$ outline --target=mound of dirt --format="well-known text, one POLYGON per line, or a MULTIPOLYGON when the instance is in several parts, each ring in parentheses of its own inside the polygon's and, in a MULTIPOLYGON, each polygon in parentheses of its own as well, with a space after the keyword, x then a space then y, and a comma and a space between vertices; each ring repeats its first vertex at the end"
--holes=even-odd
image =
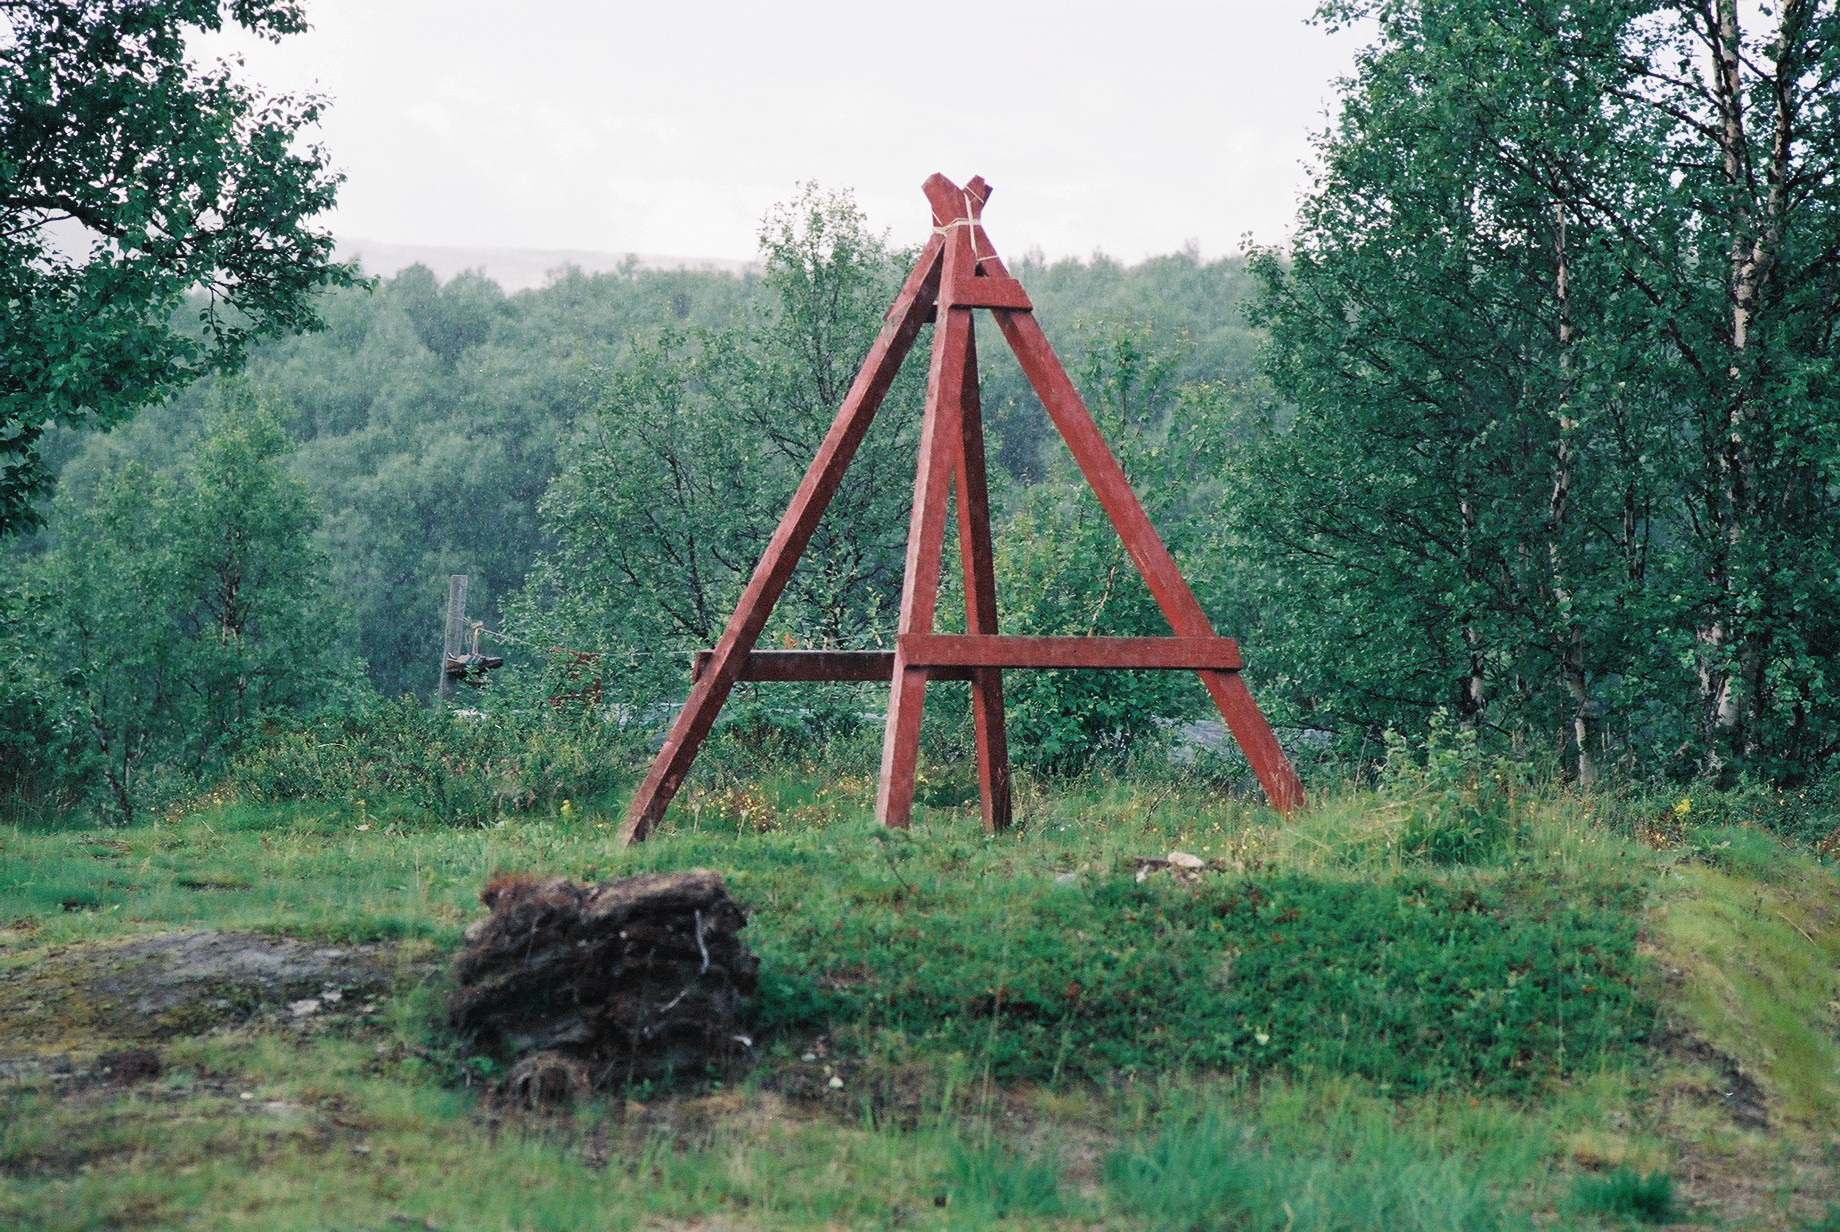
POLYGON ((448 1016, 465 1050, 507 1067, 504 1089, 513 1097, 533 1103, 564 1101, 592 1088, 725 1066, 752 1052, 744 1017, 757 991, 757 959, 737 935, 747 921, 717 873, 700 871, 630 877, 589 886, 562 878, 496 877, 480 895, 492 914, 467 928, 467 947, 456 962, 448 1016))

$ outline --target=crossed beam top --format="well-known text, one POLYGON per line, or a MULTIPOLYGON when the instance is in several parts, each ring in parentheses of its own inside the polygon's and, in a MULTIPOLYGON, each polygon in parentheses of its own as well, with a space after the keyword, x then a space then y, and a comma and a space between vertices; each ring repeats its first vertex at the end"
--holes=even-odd
POLYGON ((981 215, 991 191, 981 176, 975 177, 961 190, 943 175, 935 174, 922 186, 934 213, 935 233, 943 237, 947 243, 961 246, 959 269, 970 268, 973 275, 956 277, 950 285, 941 287, 936 300, 940 308, 978 308, 1032 311, 1033 305, 1019 281, 1009 276, 983 229, 981 215))
POLYGON ((997 257, 981 222, 991 189, 980 175, 961 187, 937 173, 923 184, 935 226, 714 649, 697 656, 690 695, 633 800, 620 837, 641 840, 659 820, 688 771, 728 694, 739 680, 890 680, 891 687, 877 816, 891 826, 906 826, 913 802, 921 707, 928 680, 970 680, 985 825, 999 829, 1009 821, 1009 777, 1002 699, 1002 670, 1017 668, 1174 668, 1196 671, 1272 801, 1284 813, 1303 804, 1302 786, 1241 678, 1238 646, 1215 633, 1035 319, 1030 298, 997 257), (988 309, 1172 630, 1167 637, 1034 637, 999 635, 972 309, 988 309), (757 651, 754 646, 884 396, 922 328, 936 322, 897 638, 893 652, 757 651), (947 504, 955 491, 965 578, 966 633, 938 633, 934 627, 947 504))

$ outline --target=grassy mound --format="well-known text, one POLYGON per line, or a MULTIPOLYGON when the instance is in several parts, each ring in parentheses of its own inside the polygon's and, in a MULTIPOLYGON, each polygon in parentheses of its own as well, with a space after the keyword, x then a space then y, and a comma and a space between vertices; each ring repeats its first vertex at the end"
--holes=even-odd
POLYGON ((1516 798, 1484 842, 1428 843, 1424 836, 1486 829, 1396 794, 1328 793, 1295 822, 1168 786, 1023 796, 1021 832, 987 839, 961 810, 931 810, 909 836, 869 824, 861 783, 765 781, 691 800, 650 844, 618 849, 613 818, 591 806, 467 829, 374 804, 218 805, 127 831, 0 829, 0 1228, 586 1227, 1246 1228, 1606 1229, 1659 1212, 1726 1228, 1791 1231, 1822 1221, 1840 1176, 1830 1145, 1840 1096, 1840 878, 1735 816, 1658 834, 1602 816, 1601 802, 1516 798), (525 869, 588 880, 698 866, 718 867, 751 916, 744 936, 763 959, 762 1059, 738 1085, 636 1090, 563 1113, 516 1114, 479 1098, 436 1034, 440 954, 453 952, 491 874, 525 869), (336 1013, 276 1005, 196 1030, 85 1012, 73 1001, 118 946, 197 929, 375 946, 393 987, 336 1013), (102 1054, 135 1042, 159 1055, 136 1082, 109 1071, 102 1054), (1174 848, 1209 862, 1190 880, 1137 868, 1174 848))
POLYGON ((1084 872, 1054 873, 1071 852, 1053 843, 926 834, 911 840, 852 822, 733 840, 669 840, 635 858, 659 867, 727 858, 738 897, 762 905, 750 933, 769 973, 769 1024, 790 1032, 825 1030, 857 1052, 892 1056, 968 1054, 1000 1081, 1101 1081, 1199 1071, 1281 1071, 1355 1075, 1398 1090, 1525 1091, 1554 1076, 1621 1061, 1647 1036, 1652 1018, 1636 953, 1638 890, 1628 881, 1557 900, 1549 880, 1504 872, 1450 876, 1207 870, 1192 884, 1163 874, 1136 882, 1134 860, 1105 852, 1084 872))

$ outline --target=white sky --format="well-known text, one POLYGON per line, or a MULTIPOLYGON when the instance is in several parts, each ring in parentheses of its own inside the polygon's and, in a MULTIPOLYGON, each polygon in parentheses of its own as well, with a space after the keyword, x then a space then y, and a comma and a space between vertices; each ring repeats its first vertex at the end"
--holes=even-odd
POLYGON ((626 251, 710 258, 752 258, 758 219, 805 180, 852 189, 873 223, 912 243, 929 221, 918 184, 935 169, 961 182, 981 172, 998 190, 987 218, 1000 251, 1086 257, 1099 250, 1129 262, 1194 243, 1209 257, 1237 251, 1242 235, 1282 243, 1306 179, 1309 134, 1325 126, 1333 77, 1348 71, 1362 36, 1306 24, 1313 0, 979 0, 953 5, 890 4, 879 0, 530 0, 306 0, 313 31, 272 46, 247 37, 209 40, 199 53, 244 52, 248 76, 269 91, 318 89, 334 99, 319 136, 348 177, 331 224, 337 236, 406 244, 626 251))

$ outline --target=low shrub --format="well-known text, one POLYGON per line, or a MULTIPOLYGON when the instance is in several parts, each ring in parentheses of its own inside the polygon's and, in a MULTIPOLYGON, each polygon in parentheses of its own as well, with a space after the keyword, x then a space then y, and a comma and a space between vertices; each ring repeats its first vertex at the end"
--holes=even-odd
POLYGON ((1727 840, 1729 829, 1760 831, 1826 859, 1840 858, 1840 774, 1791 787, 1742 778, 1730 785, 1696 782, 1674 785, 1653 783, 1607 795, 1601 803, 1603 817, 1614 827, 1654 847, 1703 847, 1727 840))
POLYGON ((647 752, 643 738, 596 714, 479 715, 433 709, 407 698, 394 702, 380 702, 355 711, 273 723, 233 761, 226 777, 228 787, 239 797, 255 803, 340 800, 406 810, 451 823, 481 823, 502 816, 553 805, 568 797, 589 798, 609 793, 632 778, 647 752))
POLYGON ((1749 880, 1767 883, 1780 881, 1794 866, 1781 842, 1769 834, 1750 825, 1700 827, 1689 835, 1686 844, 1696 857, 1717 868, 1749 880))
POLYGON ((1408 819, 1399 839, 1402 855, 1436 865, 1478 864, 1498 856, 1520 836, 1523 827, 1515 809, 1515 770, 1507 763, 1482 757, 1474 730, 1452 728, 1442 714, 1433 717, 1421 756, 1395 731, 1386 732, 1386 757, 1381 776, 1382 792, 1406 806, 1408 819))

